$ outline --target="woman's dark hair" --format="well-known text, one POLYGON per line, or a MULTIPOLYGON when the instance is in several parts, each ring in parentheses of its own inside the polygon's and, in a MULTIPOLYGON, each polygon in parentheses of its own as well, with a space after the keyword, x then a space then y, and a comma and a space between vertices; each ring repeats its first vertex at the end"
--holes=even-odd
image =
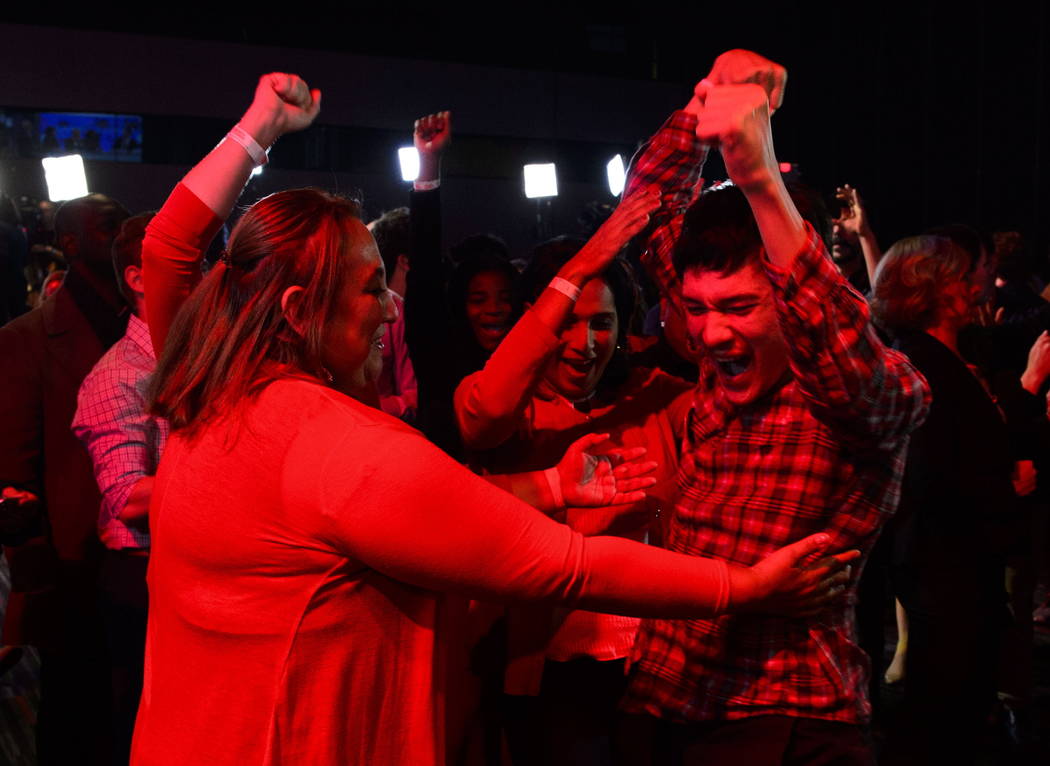
MULTIPOLYGON (((638 289, 632 268, 627 261, 617 256, 597 277, 607 284, 612 294, 617 315, 618 333, 615 352, 599 383, 600 387, 615 389, 626 380, 630 370, 628 355, 628 335, 638 319, 635 315, 638 304, 638 289)), ((540 244, 534 249, 531 261, 522 274, 519 283, 519 291, 524 300, 535 301, 559 271, 586 243, 582 239, 564 236, 560 236, 540 244)))
POLYGON ((332 316, 338 296, 356 261, 347 250, 353 237, 354 221, 360 221, 361 209, 357 202, 314 189, 299 189, 277 193, 260 200, 243 215, 231 234, 227 252, 188 299, 172 325, 151 386, 151 413, 168 419, 173 429, 194 428, 216 414, 233 411, 244 398, 255 395, 279 375, 278 364, 292 372, 323 379, 323 328, 332 316), (293 285, 305 288, 297 301, 289 303, 287 315, 280 305, 285 290, 293 285))

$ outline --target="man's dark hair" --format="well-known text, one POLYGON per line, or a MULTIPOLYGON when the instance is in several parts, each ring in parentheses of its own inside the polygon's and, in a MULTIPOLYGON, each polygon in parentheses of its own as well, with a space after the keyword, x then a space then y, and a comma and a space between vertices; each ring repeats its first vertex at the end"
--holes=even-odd
POLYGON ((393 275, 399 255, 409 255, 411 244, 411 225, 410 212, 407 207, 400 207, 385 212, 372 224, 371 231, 376 241, 384 266, 388 281, 393 275))
POLYGON ((706 192, 690 206, 685 215, 682 231, 673 254, 674 268, 679 276, 692 269, 700 269, 725 274, 734 273, 759 256, 762 244, 760 234, 749 204, 740 189, 735 186, 724 186, 706 192))
MULTIPOLYGON (((750 206, 743 192, 735 185, 726 185, 707 191, 691 205, 686 213, 682 231, 673 254, 673 263, 678 276, 694 268, 730 275, 760 256, 762 240, 750 206)), ((831 223, 827 208, 820 196, 811 188, 799 183, 790 183, 787 187, 790 196, 802 218, 811 224, 826 246, 830 243, 831 223)))
POLYGON ((130 305, 134 307, 134 297, 124 277, 124 271, 129 266, 142 267, 141 255, 142 243, 148 223, 156 215, 156 211, 148 211, 136 215, 123 221, 121 228, 111 247, 113 262, 113 266, 119 290, 130 305))

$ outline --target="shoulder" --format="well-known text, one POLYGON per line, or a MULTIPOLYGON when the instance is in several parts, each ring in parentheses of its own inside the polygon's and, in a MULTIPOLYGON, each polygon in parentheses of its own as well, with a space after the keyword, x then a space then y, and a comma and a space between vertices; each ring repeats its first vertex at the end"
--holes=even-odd
POLYGON ((36 337, 42 338, 45 334, 44 307, 39 306, 24 314, 23 314, 0 327, 0 346, 7 349, 20 344, 31 338, 36 337))
POLYGON ((295 421, 297 428, 315 435, 329 434, 341 436, 352 430, 365 429, 372 433, 385 432, 407 436, 418 436, 418 432, 402 421, 317 382, 300 378, 286 378, 271 383, 260 395, 258 406, 268 412, 276 413, 281 419, 295 421))

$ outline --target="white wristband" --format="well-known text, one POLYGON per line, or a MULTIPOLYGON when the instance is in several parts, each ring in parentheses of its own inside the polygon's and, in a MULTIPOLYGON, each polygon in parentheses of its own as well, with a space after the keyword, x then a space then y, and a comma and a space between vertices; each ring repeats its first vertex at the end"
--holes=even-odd
POLYGON ((554 508, 561 508, 565 506, 564 498, 561 487, 560 473, 557 466, 547 469, 543 472, 549 485, 554 503, 554 508))
POLYGON ((425 181, 413 181, 413 187, 415 191, 430 191, 439 188, 441 182, 439 178, 435 180, 425 181))
POLYGON ((251 135, 237 124, 228 133, 226 136, 242 147, 248 154, 257 167, 268 164, 268 153, 269 149, 264 150, 251 135))
POLYGON ((577 301, 582 293, 581 289, 569 281, 560 277, 556 277, 549 283, 549 287, 554 289, 568 297, 573 302, 577 301))

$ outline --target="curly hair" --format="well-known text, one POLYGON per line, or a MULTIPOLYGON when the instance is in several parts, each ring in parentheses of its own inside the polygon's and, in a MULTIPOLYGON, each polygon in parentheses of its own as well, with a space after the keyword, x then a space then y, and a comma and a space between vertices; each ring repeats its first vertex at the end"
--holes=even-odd
POLYGON ((875 273, 871 309, 877 323, 890 331, 911 330, 925 330, 936 324, 944 286, 951 280, 966 280, 970 272, 971 258, 967 252, 944 236, 922 235, 901 239, 889 249, 881 260, 875 273))

